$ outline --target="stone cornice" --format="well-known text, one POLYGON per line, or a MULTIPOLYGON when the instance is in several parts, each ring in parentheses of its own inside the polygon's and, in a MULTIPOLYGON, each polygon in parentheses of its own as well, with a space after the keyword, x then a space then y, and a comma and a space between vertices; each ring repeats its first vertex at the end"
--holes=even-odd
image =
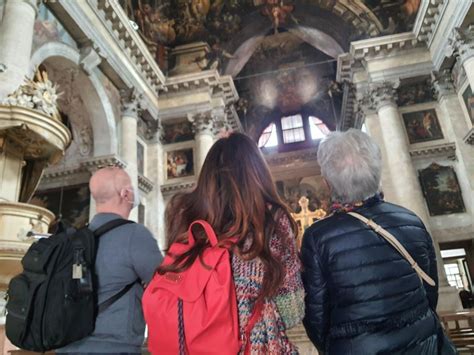
POLYGON ((229 104, 236 102, 239 98, 237 91, 233 82, 232 77, 228 75, 222 76, 215 70, 207 70, 200 72, 174 76, 168 78, 165 84, 164 91, 170 93, 187 91, 205 88, 218 89, 223 93, 223 97, 226 103, 229 104))
POLYGON ((429 1, 422 1, 420 7, 419 12, 414 28, 414 32, 418 39, 425 42, 430 45, 439 26, 440 21, 446 8, 448 4, 448 0, 433 0, 429 1))
POLYGON ((154 186, 153 182, 149 179, 142 175, 138 175, 138 186, 140 190, 146 193, 148 193, 152 191, 154 187, 154 186))
POLYGON ((409 152, 412 158, 420 158, 441 157, 445 157, 452 160, 456 160, 456 147, 455 143, 444 143, 446 144, 441 144, 422 147, 416 148, 412 148, 409 152))
MULTIPOLYGON (((45 2, 45 4, 59 20, 65 28, 73 37, 80 47, 91 47, 101 59, 99 66, 100 70, 107 76, 118 89, 135 88, 139 91, 144 93, 144 109, 148 110, 155 118, 158 113, 158 106, 157 91, 163 84, 165 79, 145 44, 133 29, 117 1, 103 0, 73 1, 58 0, 45 2), (112 16, 112 20, 106 19, 106 10, 112 16)), ((85 63, 88 68, 96 64, 93 57, 92 62, 85 63)))
POLYGON ((474 145, 474 128, 471 128, 471 129, 463 139, 466 144, 474 145))
POLYGON ((163 195, 171 195, 179 192, 183 192, 192 190, 196 185, 196 181, 187 181, 189 182, 184 182, 172 184, 166 184, 161 186, 161 191, 163 195))
POLYGON ((97 8, 103 15, 108 24, 111 31, 135 65, 139 72, 144 76, 146 80, 152 87, 161 88, 165 81, 165 77, 159 68, 156 62, 136 31, 130 26, 130 21, 117 1, 103 0, 97 0, 96 3, 97 8))
POLYGON ((108 156, 95 157, 87 160, 81 161, 76 164, 67 166, 65 167, 61 164, 48 168, 44 173, 40 184, 49 184, 55 181, 61 182, 66 181, 69 177, 73 177, 79 174, 85 173, 90 174, 103 167, 110 166, 117 166, 122 168, 126 168, 126 163, 121 160, 117 155, 106 155, 108 156))
POLYGON ((426 47, 425 43, 418 40, 412 32, 403 33, 387 36, 378 37, 359 41, 352 42, 351 44, 349 53, 355 60, 359 60, 377 57, 381 55, 386 56, 395 51, 404 50, 412 48, 426 47))

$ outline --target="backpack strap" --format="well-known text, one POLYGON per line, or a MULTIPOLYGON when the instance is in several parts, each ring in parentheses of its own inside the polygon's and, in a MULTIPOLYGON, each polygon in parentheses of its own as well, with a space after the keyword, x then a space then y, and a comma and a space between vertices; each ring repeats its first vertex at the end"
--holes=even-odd
POLYGON ((116 294, 111 297, 98 305, 98 314, 102 313, 103 312, 107 309, 114 303, 123 296, 136 284, 138 280, 136 280, 131 283, 127 285, 120 291, 116 294))
POLYGON ((435 286, 436 284, 434 280, 424 272, 409 253, 397 239, 390 233, 379 225, 373 221, 355 212, 348 212, 348 214, 362 221, 378 234, 381 236, 391 245, 408 261, 411 266, 416 272, 420 278, 426 282, 429 286, 435 286))
MULTIPOLYGON (((95 237, 98 238, 110 231, 123 225, 135 223, 135 222, 129 220, 123 219, 115 219, 109 222, 108 222, 97 229, 93 232, 95 237)), ((103 312, 107 309, 114 303, 128 292, 135 284, 139 280, 136 280, 131 283, 127 285, 121 290, 116 294, 111 297, 98 305, 98 314, 103 312)))
POLYGON ((95 237, 100 237, 104 234, 122 225, 136 223, 134 222, 129 220, 123 219, 115 219, 111 221, 106 223, 97 229, 93 232, 95 237))

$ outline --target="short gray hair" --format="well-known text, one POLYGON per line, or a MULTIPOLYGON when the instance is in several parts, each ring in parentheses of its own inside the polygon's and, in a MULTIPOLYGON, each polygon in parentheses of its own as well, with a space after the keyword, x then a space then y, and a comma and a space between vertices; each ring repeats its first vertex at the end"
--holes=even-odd
POLYGON ((332 189, 333 198, 340 202, 349 203, 363 200, 370 197, 378 192, 380 183, 382 165, 381 152, 379 147, 371 137, 361 131, 354 129, 350 129, 345 132, 333 132, 326 137, 320 144, 317 154, 322 176, 327 180, 332 189))

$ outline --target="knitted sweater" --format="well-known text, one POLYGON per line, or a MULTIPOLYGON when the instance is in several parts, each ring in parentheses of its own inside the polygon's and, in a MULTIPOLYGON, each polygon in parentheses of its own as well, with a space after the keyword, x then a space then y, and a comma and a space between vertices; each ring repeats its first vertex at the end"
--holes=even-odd
MULTIPOLYGON (((275 297, 265 299, 261 319, 255 325, 250 335, 251 349, 251 354, 298 354, 297 348, 289 341, 284 331, 300 323, 304 315, 304 291, 300 274, 301 266, 297 253, 295 238, 290 226, 290 222, 287 216, 283 214, 278 219, 275 232, 270 241, 270 247, 275 256, 279 258, 283 264, 285 278, 275 297)), ((240 332, 243 333, 250 317, 256 300, 261 291, 264 274, 264 267, 262 261, 258 258, 248 261, 244 261, 236 255, 232 255, 232 266, 237 297, 240 332)), ((240 352, 243 353, 243 347, 240 352)))

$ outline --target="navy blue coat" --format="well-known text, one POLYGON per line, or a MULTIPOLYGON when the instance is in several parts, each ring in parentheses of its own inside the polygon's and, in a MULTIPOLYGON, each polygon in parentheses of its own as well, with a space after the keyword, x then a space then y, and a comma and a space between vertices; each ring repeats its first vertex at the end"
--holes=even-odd
MULTIPOLYGON (((371 355, 376 354, 436 354, 438 322, 432 311, 436 309, 437 299, 437 287, 422 284, 419 277, 406 260, 394 248, 362 222, 345 213, 337 213, 325 219, 317 222, 305 231, 302 245, 303 279, 306 292, 306 314, 303 322, 309 337, 315 346, 326 354, 348 355, 353 354, 371 355)), ((403 245, 425 272, 437 282, 436 258, 431 238, 420 219, 414 214, 406 209, 374 197, 355 211, 374 221, 393 234, 403 245)))

